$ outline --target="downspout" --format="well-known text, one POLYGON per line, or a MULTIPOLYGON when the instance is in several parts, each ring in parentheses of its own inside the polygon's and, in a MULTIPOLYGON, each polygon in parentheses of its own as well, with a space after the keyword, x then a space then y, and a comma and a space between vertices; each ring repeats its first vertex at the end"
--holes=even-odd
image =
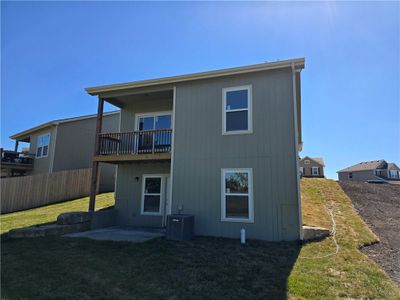
POLYGON ((171 150, 171 154, 170 175, 170 185, 169 202, 168 213, 171 214, 172 212, 172 207, 173 201, 172 203, 173 191, 173 181, 174 161, 175 141, 175 134, 176 114, 176 100, 177 90, 175 85, 173 88, 173 103, 172 124, 172 129, 171 150))
POLYGON ((293 103, 294 125, 295 142, 294 147, 296 168, 296 178, 297 186, 296 184, 297 194, 298 215, 299 225, 299 234, 300 240, 303 240, 303 235, 302 216, 301 197, 299 167, 298 143, 298 134, 297 113, 297 109, 296 76, 296 72, 301 72, 296 70, 294 62, 293 61, 291 65, 292 71, 292 81, 293 103))

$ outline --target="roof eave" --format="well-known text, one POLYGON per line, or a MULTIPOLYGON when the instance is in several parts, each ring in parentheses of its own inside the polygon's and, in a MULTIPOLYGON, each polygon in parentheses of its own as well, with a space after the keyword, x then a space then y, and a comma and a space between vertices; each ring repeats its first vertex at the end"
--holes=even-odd
MULTIPOLYGON (((98 117, 96 116, 98 115, 94 114, 92 115, 89 115, 76 117, 61 119, 50 121, 40 125, 34 127, 15 134, 11 136, 10 135, 10 139, 14 139, 17 140, 28 137, 28 136, 34 132, 38 131, 51 126, 57 126, 64 123, 74 122, 98 117)), ((107 116, 121 113, 117 110, 118 111, 115 111, 103 113, 103 116, 107 116)))
POLYGON ((204 72, 168 77, 124 83, 85 88, 86 92, 91 95, 100 95, 104 93, 115 91, 122 91, 122 90, 138 88, 175 83, 187 81, 204 79, 225 76, 268 70, 289 67, 295 66, 296 69, 304 69, 305 58, 297 58, 293 59, 280 61, 239 67, 204 72))
POLYGON ((17 140, 21 140, 26 138, 31 134, 34 132, 44 129, 49 127, 56 126, 60 123, 56 122, 47 122, 47 123, 37 126, 15 134, 9 137, 11 139, 17 140))

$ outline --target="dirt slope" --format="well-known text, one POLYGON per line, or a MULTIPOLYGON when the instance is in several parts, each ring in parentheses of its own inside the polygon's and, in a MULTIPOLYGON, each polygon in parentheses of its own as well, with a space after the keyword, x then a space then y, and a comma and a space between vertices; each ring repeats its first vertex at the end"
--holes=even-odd
POLYGON ((342 188, 351 199, 356 209, 373 231, 379 236, 381 243, 366 247, 362 249, 367 255, 381 265, 391 278, 400 285, 400 185, 382 184, 371 184, 360 182, 339 182, 342 188))

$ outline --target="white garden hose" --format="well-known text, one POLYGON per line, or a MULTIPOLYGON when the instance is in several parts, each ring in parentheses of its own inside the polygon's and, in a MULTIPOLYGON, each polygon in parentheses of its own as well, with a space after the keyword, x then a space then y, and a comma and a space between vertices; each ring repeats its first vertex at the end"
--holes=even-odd
MULTIPOLYGON (((331 208, 328 208, 325 204, 325 207, 329 214, 331 218, 332 224, 332 230, 331 232, 332 238, 335 244, 336 248, 335 252, 320 256, 310 257, 306 257, 302 256, 298 258, 307 259, 319 259, 329 257, 338 254, 340 246, 339 248, 339 246, 336 239, 336 223, 334 218, 333 213, 331 208)), ((333 207, 333 202, 331 202, 331 207, 333 207)))

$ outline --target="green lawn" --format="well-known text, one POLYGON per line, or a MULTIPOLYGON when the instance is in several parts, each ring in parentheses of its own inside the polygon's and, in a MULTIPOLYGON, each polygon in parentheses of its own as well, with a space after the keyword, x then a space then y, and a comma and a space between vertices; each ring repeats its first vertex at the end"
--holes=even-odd
MULTIPOLYGON (((338 255, 320 259, 304 259, 333 252, 335 248, 331 238, 322 241, 301 246, 297 243, 273 243, 253 241, 241 246, 238 240, 199 237, 189 242, 170 242, 163 238, 140 244, 98 241, 57 237, 14 240, 8 240, 2 244, 1 288, 3 297, 9 299, 27 298, 32 299, 54 298, 89 299, 99 298, 160 299, 278 299, 335 299, 339 298, 354 299, 400 299, 400 292, 381 269, 358 250, 358 246, 376 241, 376 237, 352 209, 350 201, 335 181, 321 179, 304 179, 302 183, 304 223, 330 227, 330 221, 324 205, 332 201, 337 224, 337 237, 340 247, 338 255)), ((24 214, 14 214, 14 218, 23 218, 24 214)), ((23 224, 15 220, 14 224, 23 224)))
MULTIPOLYGON (((27 210, 8 214, 0 215, 1 234, 8 232, 10 229, 35 225, 52 222, 56 221, 58 215, 65 212, 78 211, 88 211, 89 197, 79 199, 60 203, 37 208, 27 210)), ((108 207, 114 205, 114 193, 105 193, 96 196, 96 210, 108 207)))

